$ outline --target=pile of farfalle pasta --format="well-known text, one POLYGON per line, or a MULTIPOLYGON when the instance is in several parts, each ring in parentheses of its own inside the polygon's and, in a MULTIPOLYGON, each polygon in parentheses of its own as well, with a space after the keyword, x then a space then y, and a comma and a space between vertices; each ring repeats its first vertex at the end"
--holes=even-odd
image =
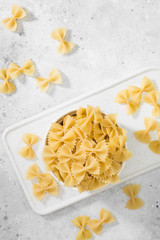
POLYGON ((47 136, 47 140, 43 152, 43 160, 48 171, 52 171, 58 179, 63 182, 66 187, 77 187, 80 192, 97 189, 107 184, 119 182, 118 174, 122 167, 123 163, 131 157, 132 153, 127 149, 126 144, 127 137, 126 134, 126 130, 117 125, 117 114, 113 114, 105 115, 100 111, 99 107, 93 107, 88 104, 86 109, 81 107, 71 115, 66 115, 61 122, 61 124, 56 122, 52 124, 47 136))

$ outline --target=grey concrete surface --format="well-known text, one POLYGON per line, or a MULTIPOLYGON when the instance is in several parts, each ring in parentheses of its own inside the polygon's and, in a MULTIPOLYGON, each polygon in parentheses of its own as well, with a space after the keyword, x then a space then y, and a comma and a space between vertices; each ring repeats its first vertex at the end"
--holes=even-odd
MULTIPOLYGON (((0 134, 7 127, 19 121, 65 101, 97 87, 104 83, 117 79, 145 66, 160 65, 160 0, 76 0, 40 0, 26 0, 8 1, 0 0, 0 19, 10 16, 11 5, 15 3, 25 8, 29 14, 26 20, 20 22, 17 33, 8 32, 0 22, 0 68, 4 68, 11 62, 15 62, 21 66, 26 59, 31 58, 36 66, 36 75, 47 76, 53 66, 59 69, 63 74, 63 85, 54 87, 46 95, 38 89, 34 78, 22 77, 15 81, 17 91, 10 96, 0 94, 0 134), (69 30, 68 38, 77 45, 76 50, 67 56, 57 55, 58 42, 51 39, 50 34, 55 28, 64 26, 69 30)), ((116 219, 114 224, 105 226, 101 237, 94 236, 93 239, 112 240, 160 240, 160 168, 134 179, 129 182, 141 184, 141 191, 139 195, 145 202, 145 206, 141 210, 131 211, 124 209, 127 199, 120 189, 126 184, 120 185, 98 195, 46 216, 39 216, 32 211, 22 190, 0 139, 0 240, 67 240, 75 239, 77 229, 72 225, 71 220, 78 215, 89 215, 93 217, 97 217, 101 206, 112 211, 116 219)))

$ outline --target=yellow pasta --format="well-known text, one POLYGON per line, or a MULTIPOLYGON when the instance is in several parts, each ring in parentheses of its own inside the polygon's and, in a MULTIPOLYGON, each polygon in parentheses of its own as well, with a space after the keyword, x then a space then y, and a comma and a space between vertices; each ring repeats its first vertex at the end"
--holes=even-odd
POLYGON ((129 197, 130 197, 130 198, 127 203, 126 206, 126 208, 133 210, 141 208, 144 204, 142 200, 139 198, 137 196, 140 190, 140 185, 136 184, 132 184, 134 185, 128 185, 123 188, 122 189, 125 194, 129 197))
POLYGON ((9 30, 12 31, 16 31, 17 27, 17 21, 15 20, 19 19, 17 20, 24 18, 26 15, 26 13, 24 9, 19 6, 15 5, 12 5, 12 11, 11 9, 12 15, 12 17, 4 19, 5 20, 2 20, 3 25, 9 30))
POLYGON ((84 167, 83 165, 79 163, 73 162, 72 167, 72 171, 73 175, 79 184, 83 179, 84 179, 85 175, 87 172, 91 174, 99 174, 99 165, 97 161, 94 157, 90 156, 89 156, 86 162, 86 164, 84 167))
POLYGON ((0 79, 4 80, 2 81, 4 82, 0 84, 0 93, 9 94, 15 91, 16 89, 15 85, 11 82, 9 81, 11 78, 8 72, 8 69, 0 69, 0 79))
POLYGON ((152 114, 153 117, 157 117, 160 116, 160 104, 158 104, 159 96, 159 91, 153 91, 148 93, 144 96, 143 101, 143 102, 147 103, 151 105, 153 105, 153 109, 152 114))
POLYGON ((37 143, 38 139, 39 141, 39 137, 37 135, 28 133, 29 134, 24 134, 22 138, 23 142, 26 143, 27 146, 22 148, 23 149, 20 149, 18 153, 24 158, 29 159, 34 159, 36 156, 32 148, 33 143, 34 144, 37 143))
POLYGON ((65 28, 59 28, 55 30, 54 30, 51 35, 51 36, 54 40, 58 40, 60 43, 58 47, 58 53, 63 54, 65 54, 71 51, 75 45, 75 44, 72 43, 63 39, 66 37, 67 29, 65 28))
POLYGON ((123 136, 117 136, 111 139, 111 140, 108 145, 109 151, 113 154, 115 154, 114 159, 114 160, 118 162, 122 162, 126 161, 133 156, 132 155, 132 154, 125 146, 127 138, 127 136, 125 135, 123 136))
POLYGON ((50 83, 59 84, 63 83, 62 82, 62 77, 60 73, 57 69, 53 68, 52 69, 50 73, 48 78, 38 77, 36 77, 37 81, 37 84, 41 91, 46 92, 48 90, 49 86, 50 83))
POLYGON ((65 187, 78 187, 79 192, 95 190, 107 184, 114 183, 118 183, 120 180, 118 175, 122 167, 123 162, 129 159, 132 155, 130 151, 126 147, 126 139, 127 141, 126 131, 118 126, 117 121, 117 114, 110 114, 106 116, 100 111, 99 107, 95 107, 88 105, 86 109, 81 107, 76 111, 63 117, 56 122, 51 124, 51 126, 47 136, 46 144, 43 151, 43 159, 47 170, 53 171, 58 180, 64 182, 65 187))
POLYGON ((129 93, 132 99, 133 99, 138 102, 142 101, 141 100, 142 94, 144 92, 150 92, 154 90, 155 90, 154 84, 153 83, 149 78, 145 77, 142 80, 141 84, 141 88, 134 86, 129 86, 129 93))
POLYGON ((44 186, 43 182, 42 182, 38 184, 33 184, 33 194, 38 201, 39 199, 39 201, 44 197, 45 193, 47 193, 51 195, 56 196, 58 195, 58 187, 56 182, 52 177, 52 179, 48 185, 45 184, 44 186))
POLYGON ((145 130, 141 130, 134 132, 134 134, 137 140, 138 140, 143 143, 147 143, 146 144, 150 143, 150 137, 149 132, 152 131, 153 131, 159 128, 160 126, 157 121, 151 118, 146 118, 148 117, 144 118, 144 123, 146 128, 145 130))
POLYGON ((58 163, 58 158, 57 153, 55 153, 52 147, 48 145, 44 147, 42 157, 46 167, 47 172, 48 171, 54 171, 58 163))
POLYGON ((64 177, 63 173, 65 173, 66 176, 65 176, 64 185, 70 187, 74 187, 77 183, 76 179, 74 178, 71 170, 71 162, 69 161, 62 164, 63 163, 60 163, 58 164, 57 168, 60 172, 62 176, 63 175, 64 177))
POLYGON ((158 140, 152 141, 149 143, 149 147, 151 151, 157 154, 160 154, 160 129, 157 130, 158 140))
POLYGON ((106 144, 105 141, 98 142, 96 145, 95 142, 91 140, 85 139, 82 143, 82 148, 87 152, 85 153, 90 154, 92 153, 94 154, 98 157, 101 162, 105 162, 105 160, 108 154, 108 149, 106 144))
POLYGON ((87 225, 90 218, 89 216, 80 216, 76 217, 76 218, 72 220, 72 222, 76 227, 80 229, 77 234, 76 239, 77 240, 87 240, 91 238, 92 237, 92 233, 87 229, 84 227, 87 225))
POLYGON ((34 65, 32 61, 33 60, 28 59, 24 64, 22 68, 20 68, 17 64, 13 63, 10 63, 8 70, 8 72, 12 79, 15 79, 16 78, 22 73, 26 75, 33 76, 35 69, 34 65))
POLYGON ((128 115, 134 114, 139 108, 140 106, 140 102, 139 102, 136 100, 130 100, 129 97, 130 99, 129 91, 130 90, 126 89, 118 93, 114 101, 121 104, 126 104, 126 110, 128 115))
POLYGON ((103 228, 103 224, 106 224, 113 223, 115 220, 112 214, 107 210, 103 208, 101 208, 100 211, 99 216, 99 220, 95 219, 92 219, 88 221, 88 225, 91 230, 95 233, 99 235, 101 234, 103 228))

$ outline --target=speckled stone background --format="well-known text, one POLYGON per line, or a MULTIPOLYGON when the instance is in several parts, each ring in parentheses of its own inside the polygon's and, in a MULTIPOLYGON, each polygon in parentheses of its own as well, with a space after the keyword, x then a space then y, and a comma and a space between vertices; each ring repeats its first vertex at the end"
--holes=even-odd
MULTIPOLYGON (((15 3, 25 8, 28 13, 27 18, 19 23, 19 27, 17 33, 8 32, 0 22, 0 68, 5 68, 11 62, 15 62, 21 66, 26 59, 31 58, 36 66, 36 75, 47 76, 53 66, 59 69, 63 75, 63 85, 51 88, 48 94, 44 94, 37 88, 35 78, 21 77, 15 81, 17 91, 10 96, 0 95, 0 132, 2 133, 5 128, 21 120, 52 107, 98 86, 103 83, 112 81, 142 67, 154 65, 160 65, 160 0, 87 0, 43 0, 39 1, 27 0, 8 1, 0 0, 0 19, 10 16, 11 5, 15 3), (67 56, 57 55, 58 42, 51 39, 50 34, 55 28, 64 26, 69 29, 68 38, 77 45, 75 51, 67 56)), ((139 195, 145 202, 145 206, 141 210, 131 211, 124 209, 127 199, 121 190, 124 184, 115 187, 96 196, 46 216, 40 216, 33 212, 28 203, 6 154, 0 138, 0 240, 70 240, 75 239, 77 229, 72 225, 71 220, 78 215, 89 215, 97 218, 101 206, 113 212, 116 219, 115 223, 104 227, 102 235, 98 237, 94 235, 93 239, 111 240, 160 240, 160 168, 132 180, 129 182, 141 184, 141 191, 139 195)))

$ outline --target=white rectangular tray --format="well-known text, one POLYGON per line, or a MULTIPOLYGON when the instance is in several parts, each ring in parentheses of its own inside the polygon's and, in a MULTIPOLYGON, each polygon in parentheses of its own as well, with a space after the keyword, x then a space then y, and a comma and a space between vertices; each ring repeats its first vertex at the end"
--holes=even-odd
POLYGON ((42 215, 50 213, 67 206, 115 186, 111 184, 100 189, 90 192, 84 192, 80 194, 77 189, 64 187, 63 183, 58 183, 60 191, 59 197, 47 196, 40 202, 35 199, 32 193, 32 182, 25 180, 26 171, 30 165, 36 162, 43 171, 46 171, 42 159, 42 152, 46 136, 51 123, 57 120, 58 118, 66 113, 76 109, 80 106, 86 107, 87 103, 94 106, 99 106, 103 113, 118 113, 118 124, 128 130, 128 140, 127 142, 129 150, 133 153, 133 157, 127 161, 120 175, 121 182, 123 182, 139 175, 153 169, 160 167, 160 156, 155 154, 150 151, 146 144, 143 144, 137 141, 133 135, 133 132, 139 129, 143 129, 144 125, 143 121, 145 116, 151 116, 152 108, 151 106, 142 103, 140 110, 133 116, 126 116, 126 106, 114 103, 114 98, 119 91, 126 88, 127 86, 132 85, 140 86, 141 81, 144 75, 153 80, 157 88, 160 89, 160 68, 156 68, 144 69, 124 79, 120 79, 98 89, 55 107, 14 125, 8 128, 4 131, 2 136, 4 145, 21 185, 32 208, 35 212, 42 215), (37 157, 37 159, 33 161, 24 159, 17 153, 20 148, 24 146, 24 144, 21 139, 22 135, 29 132, 36 134, 42 139, 38 143, 33 146, 37 157))

